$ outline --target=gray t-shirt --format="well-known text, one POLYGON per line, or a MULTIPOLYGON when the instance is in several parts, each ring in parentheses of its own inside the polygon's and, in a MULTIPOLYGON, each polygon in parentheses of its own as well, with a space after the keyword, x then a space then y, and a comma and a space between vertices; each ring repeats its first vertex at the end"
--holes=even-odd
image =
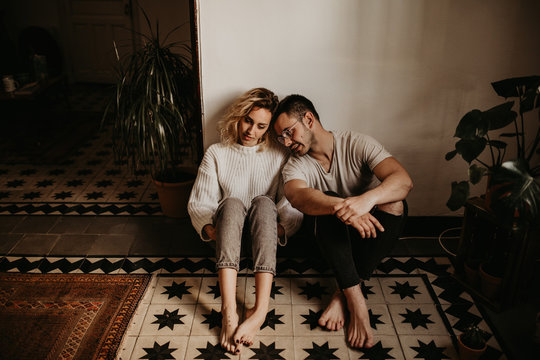
POLYGON ((325 171, 318 161, 308 154, 301 156, 291 156, 283 170, 284 183, 295 179, 304 180, 309 187, 324 191, 333 191, 343 197, 356 196, 377 186, 380 182, 373 173, 373 169, 383 160, 391 156, 380 143, 371 137, 363 134, 348 131, 344 132, 332 132, 334 139, 334 152, 329 172, 325 171))

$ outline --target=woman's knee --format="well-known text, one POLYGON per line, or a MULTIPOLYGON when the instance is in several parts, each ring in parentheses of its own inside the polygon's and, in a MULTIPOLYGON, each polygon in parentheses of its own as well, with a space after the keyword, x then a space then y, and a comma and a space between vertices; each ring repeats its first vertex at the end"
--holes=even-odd
POLYGON ((243 203, 240 199, 232 197, 224 199, 219 206, 218 212, 219 211, 245 211, 245 207, 243 203))
POLYGON ((275 204, 274 201, 267 196, 262 195, 258 195, 260 196, 257 196, 252 200, 250 210, 253 212, 260 212, 260 211, 264 212, 275 213, 277 214, 277 209, 275 204))

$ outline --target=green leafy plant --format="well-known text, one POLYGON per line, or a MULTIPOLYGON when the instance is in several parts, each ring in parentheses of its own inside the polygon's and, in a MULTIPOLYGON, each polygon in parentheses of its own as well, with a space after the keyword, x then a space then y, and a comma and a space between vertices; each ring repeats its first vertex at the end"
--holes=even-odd
MULTIPOLYGON (((181 26, 172 30, 161 40, 158 21, 154 32, 149 18, 145 11, 141 9, 144 15, 151 35, 140 34, 144 41, 143 45, 123 59, 119 57, 116 42, 114 45, 118 62, 118 76, 115 99, 111 107, 107 108, 104 121, 111 112, 113 119, 113 147, 116 159, 127 163, 132 171, 143 170, 149 171, 155 179, 164 180, 171 177, 177 177, 176 166, 188 158, 197 162, 198 152, 196 146, 198 127, 193 118, 196 95, 195 80, 190 59, 182 55, 182 51, 190 53, 189 45, 176 42, 167 43, 168 37, 181 26)), ((170 179, 179 181, 184 179, 170 179)))
POLYGON ((491 84, 498 95, 507 99, 513 97, 517 100, 508 101, 485 111, 475 109, 467 113, 459 122, 454 136, 458 138, 454 149, 446 154, 446 160, 451 160, 458 154, 469 164, 467 180, 452 183, 452 192, 447 204, 449 209, 456 210, 463 206, 470 195, 470 184, 478 184, 484 176, 488 176, 489 182, 488 187, 492 187, 492 208, 502 215, 513 215, 517 211, 523 219, 530 222, 538 218, 540 198, 540 168, 538 159, 540 138, 540 114, 537 109, 540 105, 540 75, 506 79, 491 84), (505 160, 508 144, 504 139, 511 139, 515 144, 516 154, 509 160, 505 160), (535 131, 534 136, 526 135, 531 127, 525 121, 534 121, 535 131), (532 116, 533 109, 537 111, 537 116, 532 116), (517 103, 517 112, 513 110, 517 103), (496 137, 496 132, 503 131, 496 137))
POLYGON ((488 338, 489 334, 475 325, 471 325, 460 335, 461 341, 463 344, 472 349, 479 350, 483 349, 486 345, 486 339, 488 338))

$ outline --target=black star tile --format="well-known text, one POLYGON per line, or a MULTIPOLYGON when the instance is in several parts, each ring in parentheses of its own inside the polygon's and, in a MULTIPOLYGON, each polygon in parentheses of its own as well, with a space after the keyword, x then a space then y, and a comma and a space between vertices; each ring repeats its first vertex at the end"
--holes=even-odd
POLYGON ((300 292, 300 295, 306 295, 307 299, 309 300, 314 297, 318 298, 322 300, 322 296, 329 293, 326 290, 327 288, 323 286, 318 282, 312 284, 309 282, 307 280, 305 286, 298 286, 304 291, 300 292))
POLYGON ((310 349, 302 349, 305 351, 310 355, 305 359, 315 359, 319 360, 336 359, 340 359, 334 355, 334 352, 339 349, 335 348, 329 348, 329 346, 328 342, 320 346, 318 345, 314 342, 312 342, 312 346, 314 346, 310 349))
POLYGON ((162 345, 155 342, 152 348, 142 348, 147 354, 139 359, 161 360, 170 359, 176 359, 171 353, 178 349, 174 348, 169 348, 170 341, 162 345))
POLYGON ((411 346, 411 349, 416 350, 417 354, 414 358, 430 360, 434 360, 451 359, 444 353, 445 347, 437 347, 433 339, 428 345, 419 340, 418 339, 419 346, 411 346))
POLYGON ((165 308, 163 314, 153 315, 158 319, 151 324, 159 324, 158 331, 164 327, 168 327, 172 330, 174 330, 174 325, 179 324, 184 324, 181 318, 187 315, 179 314, 178 315, 179 309, 173 310, 175 311, 170 312, 165 308))
POLYGON ((395 285, 389 286, 391 288, 395 290, 391 293, 394 294, 399 294, 401 300, 405 299, 403 298, 409 297, 413 299, 415 298, 414 294, 421 294, 415 289, 419 286, 410 286, 409 281, 405 281, 404 283, 397 282, 396 280, 395 285))
POLYGON ((102 192, 90 192, 92 193, 87 193, 85 196, 87 200, 96 200, 104 197, 104 193, 102 192))
POLYGON ((181 300, 183 296, 187 294, 191 294, 192 293, 188 290, 193 286, 186 286, 186 281, 183 282, 179 284, 174 281, 173 281, 172 285, 163 287, 167 290, 161 294, 166 294, 168 295, 168 299, 170 299, 176 296, 177 297, 181 300))
POLYGON ((67 198, 73 197, 73 193, 70 191, 61 191, 63 192, 55 193, 54 198, 57 200, 64 200, 67 198))
POLYGON ((33 175, 37 173, 36 169, 32 169, 34 168, 30 169, 25 169, 20 171, 20 175, 23 176, 28 176, 33 175))
POLYGON ((220 290, 219 283, 214 284, 216 285, 210 285, 208 286, 211 290, 206 293, 208 294, 213 294, 213 299, 216 299, 221 296, 220 290))
POLYGON ((280 318, 285 315, 280 315, 275 313, 275 309, 273 309, 267 313, 265 320, 261 326, 260 328, 261 330, 265 328, 265 327, 269 327, 274 330, 275 330, 275 325, 278 324, 284 324, 280 319, 280 318))
POLYGON ((367 285, 365 285, 365 282, 361 282, 361 290, 365 298, 365 299, 369 299, 368 298, 370 294, 376 294, 370 290, 374 287, 373 286, 367 285))
POLYGON ((404 323, 410 323, 413 328, 414 329, 419 326, 423 327, 427 329, 427 324, 430 323, 435 323, 428 318, 432 315, 428 314, 423 314, 420 309, 418 309, 413 312, 408 309, 406 309, 406 313, 404 314, 398 314, 402 316, 406 319, 401 322, 404 323))
POLYGON ((383 324, 385 323, 379 320, 379 318, 383 315, 381 314, 374 314, 370 308, 368 311, 369 312, 370 324, 372 328, 376 330, 377 328, 377 324, 383 324))
POLYGON ((281 352, 285 350, 286 349, 277 349, 276 346, 275 342, 267 346, 261 340, 259 348, 251 348, 251 349, 255 354, 249 358, 252 359, 260 359, 265 360, 280 359, 284 359, 280 354, 281 352))
POLYGON ((318 327, 319 326, 318 321, 323 312, 323 310, 321 310, 317 312, 315 312, 310 309, 309 308, 309 313, 304 315, 305 314, 301 314, 301 315, 305 320, 301 323, 303 324, 307 324, 310 326, 310 330, 312 330, 318 327))
POLYGON ((68 187, 77 187, 83 185, 83 181, 80 179, 74 179, 69 181, 64 184, 68 187))
POLYGON ((208 324, 210 330, 211 328, 217 327, 221 328, 222 324, 222 313, 218 312, 213 309, 212 309, 210 314, 202 314, 205 319, 205 320, 201 322, 204 324, 208 324))
POLYGON ((206 348, 197 348, 197 350, 201 353, 194 359, 216 360, 226 359, 230 359, 225 352, 225 350, 221 348, 220 344, 214 345, 213 345, 209 342, 207 342, 206 348))
POLYGON ((138 187, 143 185, 145 183, 141 180, 136 179, 134 180, 130 180, 126 182, 126 186, 129 188, 138 187))
POLYGON ((6 184, 7 187, 10 188, 16 188, 21 186, 25 184, 25 180, 22 180, 18 179, 16 180, 8 181, 6 184))
POLYGON ((361 359, 378 360, 395 359, 394 357, 387 353, 393 349, 391 348, 385 348, 383 347, 381 342, 379 341, 372 347, 368 349, 364 348, 359 350, 363 352, 363 355, 359 358, 361 359))
POLYGON ((9 197, 11 193, 8 191, 0 191, 0 199, 8 198, 9 197))
POLYGON ((105 188, 113 185, 113 182, 110 180, 100 180, 94 185, 99 188, 105 188))
POLYGON ((80 169, 82 170, 78 170, 77 173, 78 176, 84 176, 89 175, 93 173, 93 170, 89 169, 80 169))
POLYGON ((109 176, 119 175, 121 172, 121 170, 117 169, 110 169, 106 171, 106 175, 109 176))
POLYGON ((117 194, 117 199, 120 200, 128 200, 132 199, 136 197, 136 195, 133 191, 129 192, 126 191, 119 194, 117 194))
POLYGON ((41 192, 28 192, 23 194, 23 199, 26 200, 31 200, 42 197, 41 196, 41 192))
POLYGON ((61 175, 65 173, 65 170, 63 169, 54 169, 50 171, 49 172, 48 174, 52 176, 56 176, 61 175))
POLYGON ((44 179, 46 180, 39 181, 34 185, 39 188, 43 187, 47 187, 53 185, 54 183, 54 181, 49 179, 44 179))

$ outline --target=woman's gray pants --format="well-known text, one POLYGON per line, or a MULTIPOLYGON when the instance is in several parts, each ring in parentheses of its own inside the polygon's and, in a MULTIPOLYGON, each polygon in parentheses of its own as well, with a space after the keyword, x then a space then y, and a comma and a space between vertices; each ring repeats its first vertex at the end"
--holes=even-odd
POLYGON ((238 198, 227 198, 220 205, 216 213, 216 268, 233 268, 239 270, 242 243, 251 243, 254 268, 254 272, 269 272, 275 275, 277 242, 277 211, 275 203, 268 196, 258 196, 253 199, 249 210, 238 198))

